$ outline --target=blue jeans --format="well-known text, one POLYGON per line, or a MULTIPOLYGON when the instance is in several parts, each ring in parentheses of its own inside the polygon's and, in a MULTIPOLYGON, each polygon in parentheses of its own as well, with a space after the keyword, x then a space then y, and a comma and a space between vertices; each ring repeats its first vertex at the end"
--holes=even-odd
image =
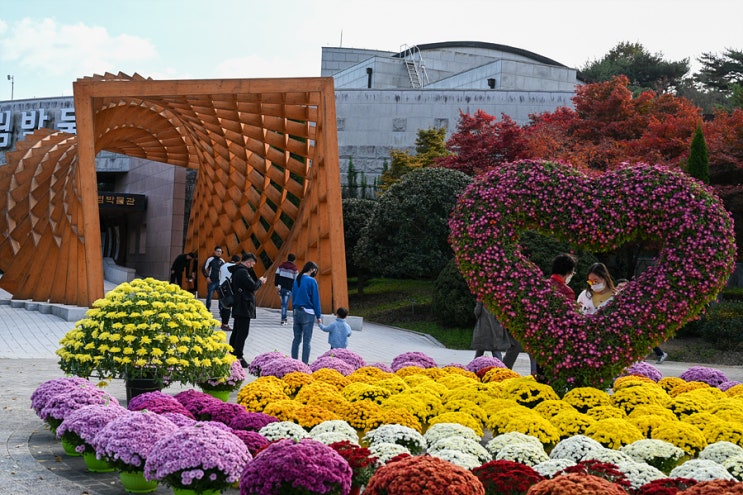
POLYGON ((281 288, 279 292, 280 299, 281 303, 281 322, 287 322, 287 315, 289 302, 292 292, 293 291, 281 288))
POLYGON ((293 321, 293 331, 294 337, 292 342, 291 353, 293 359, 298 359, 299 346, 302 342, 302 361, 307 365, 309 361, 314 324, 316 318, 315 315, 307 313, 302 309, 295 308, 293 311, 294 320, 293 321))
POLYGON ((206 309, 210 309, 213 296, 217 291, 220 285, 219 281, 214 282, 210 280, 207 286, 207 291, 205 303, 206 309))

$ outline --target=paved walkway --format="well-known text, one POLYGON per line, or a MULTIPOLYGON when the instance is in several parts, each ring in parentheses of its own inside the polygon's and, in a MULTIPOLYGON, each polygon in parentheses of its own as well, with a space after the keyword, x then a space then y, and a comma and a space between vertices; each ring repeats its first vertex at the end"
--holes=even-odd
MULTIPOLYGON (((30 408, 30 395, 39 384, 49 379, 62 377, 55 354, 60 338, 75 325, 56 316, 0 304, 0 494, 41 493, 59 495, 109 495, 125 493, 114 473, 88 473, 81 458, 65 456, 60 445, 30 408)), ((395 356, 407 351, 421 351, 434 358, 440 366, 452 363, 468 363, 473 357, 473 351, 448 350, 428 336, 395 328, 364 322, 362 330, 353 332, 348 348, 362 355, 366 361, 390 363, 395 356)), ((258 354, 276 350, 289 354, 292 335, 291 325, 279 326, 279 310, 259 308, 246 344, 246 359, 250 360, 258 354)), ((315 330, 312 342, 311 361, 328 349, 327 334, 315 330)), ((678 376, 694 363, 666 362, 658 367, 667 376, 678 376)), ((114 380, 106 389, 124 404, 126 395, 123 380, 114 380)), ((743 366, 719 367, 730 379, 743 381, 743 366)), ((513 368, 521 374, 529 374, 529 358, 522 353, 513 368)), ((173 385, 165 390, 174 394, 188 387, 173 385)), ((154 493, 158 495, 173 493, 169 488, 161 487, 154 493)), ((0 290, 0 299, 8 299, 10 295, 0 290)), ((223 492, 227 495, 238 494, 236 489, 223 492)), ((216 318, 216 304, 212 308, 216 318)))

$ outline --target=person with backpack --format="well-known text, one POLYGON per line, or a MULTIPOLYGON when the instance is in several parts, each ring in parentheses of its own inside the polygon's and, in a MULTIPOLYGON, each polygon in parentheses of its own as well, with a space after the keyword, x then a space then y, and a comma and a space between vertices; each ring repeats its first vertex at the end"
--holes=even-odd
POLYGON ((202 273, 207 279, 207 290, 205 304, 206 307, 209 311, 211 306, 211 301, 220 284, 220 267, 224 264, 224 260, 221 258, 222 252, 221 246, 215 246, 213 255, 206 260, 206 262, 202 268, 202 273))
MULTIPOLYGON (((220 288, 227 280, 231 279, 231 273, 229 272, 229 268, 239 262, 242 258, 238 255, 233 255, 230 261, 223 264, 220 269, 220 278, 219 282, 220 288)), ((222 323, 221 329, 226 332, 231 331, 229 325, 229 321, 231 314, 231 306, 226 306, 222 304, 222 299, 220 296, 219 303, 220 318, 222 323)))
POLYGON ((256 256, 250 252, 242 255, 241 261, 227 269, 232 275, 231 283, 235 294, 235 301, 232 307, 232 312, 234 319, 234 327, 229 339, 229 343, 233 349, 232 353, 238 358, 245 369, 249 365, 244 358, 244 345, 250 331, 250 320, 256 318, 256 305, 255 292, 267 281, 265 276, 258 278, 253 270, 257 260, 256 256))
POLYGON ((293 283, 298 273, 298 268, 294 262, 297 257, 293 254, 288 254, 287 260, 279 265, 276 271, 274 281, 276 287, 278 291, 281 303, 281 316, 280 325, 287 325, 287 317, 289 302, 292 292, 293 283))

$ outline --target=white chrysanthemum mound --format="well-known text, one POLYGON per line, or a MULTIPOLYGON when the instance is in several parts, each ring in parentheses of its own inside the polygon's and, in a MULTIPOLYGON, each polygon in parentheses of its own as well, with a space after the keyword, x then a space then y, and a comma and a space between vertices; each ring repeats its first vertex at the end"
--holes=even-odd
POLYGON ((699 481, 709 481, 717 479, 730 480, 736 479, 721 465, 713 461, 705 459, 693 459, 685 462, 671 471, 670 477, 690 478, 699 481))
POLYGON ((538 447, 530 443, 515 443, 517 444, 508 445, 501 448, 495 458, 495 460, 508 460, 521 463, 530 467, 550 459, 541 444, 538 447))
POLYGON ((405 447, 396 443, 382 442, 370 444, 369 449, 372 455, 378 458, 377 465, 381 466, 387 463, 391 459, 396 456, 403 453, 411 454, 411 452, 405 447))
POLYGON ((486 444, 486 448, 493 457, 497 456, 501 449, 508 445, 521 443, 530 444, 536 447, 544 448, 541 441, 535 437, 519 432, 514 431, 497 435, 486 444))
POLYGON ((423 436, 427 443, 427 445, 432 445, 442 438, 453 436, 457 437, 470 439, 479 442, 481 438, 472 428, 456 423, 436 423, 429 427, 423 436))
POLYGON ((633 460, 629 456, 619 451, 608 448, 602 448, 589 451, 582 460, 586 461, 589 460, 594 460, 605 463, 617 464, 620 462, 628 462, 633 460))
POLYGON ((358 433, 350 424, 343 420, 329 420, 320 423, 313 427, 309 433, 310 437, 327 445, 336 442, 340 442, 346 440, 358 445, 359 441, 358 433))
POLYGON ((712 443, 708 445, 699 453, 698 458, 701 459, 710 460, 720 464, 725 460, 731 457, 734 457, 743 454, 743 447, 728 441, 717 441, 719 442, 712 443))
POLYGON ((552 478, 559 472, 568 467, 576 465, 577 463, 569 459, 558 458, 560 459, 550 459, 531 467, 538 473, 546 478, 552 478))
POLYGON ((625 474, 633 489, 638 489, 645 484, 655 480, 665 478, 666 476, 663 472, 654 467, 642 462, 637 462, 630 460, 628 461, 622 461, 615 463, 623 474, 625 474))
POLYGON ((743 481, 743 453, 726 459, 722 462, 722 466, 732 475, 739 481, 743 481))
POLYGON ((424 452, 427 445, 425 438, 418 432, 412 428, 406 426, 395 424, 386 424, 370 431, 363 437, 363 442, 369 445, 380 443, 394 443, 403 446, 413 454, 416 455, 424 452))
POLYGON ((555 459, 569 459, 576 462, 583 460, 590 451, 604 449, 603 445, 593 439, 583 435, 575 435, 559 442, 550 453, 550 458, 555 459))
POLYGON ((478 467, 483 463, 479 461, 477 456, 454 449, 444 449, 433 452, 431 452, 430 455, 444 460, 468 470, 478 467))
POLYGON ((677 461, 686 454, 683 450, 668 442, 662 440, 652 439, 642 439, 621 447, 619 451, 627 455, 633 460, 637 462, 652 463, 657 459, 665 459, 677 461))
POLYGON ((428 453, 433 455, 437 452, 443 450, 455 450, 475 456, 481 465, 493 459, 489 451, 478 442, 470 439, 453 437, 447 437, 439 440, 428 448, 428 453))
POLYGON ((283 439, 292 439, 297 441, 303 438, 309 438, 309 434, 299 425, 295 423, 287 421, 281 421, 267 424, 259 430, 259 433, 271 442, 283 439))

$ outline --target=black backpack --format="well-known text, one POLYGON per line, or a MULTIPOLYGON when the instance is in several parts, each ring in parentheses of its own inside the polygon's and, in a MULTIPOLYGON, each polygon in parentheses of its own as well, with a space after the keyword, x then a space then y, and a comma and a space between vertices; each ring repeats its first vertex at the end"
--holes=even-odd
POLYGON ((234 305, 236 298, 236 294, 232 285, 231 278, 232 277, 228 277, 218 288, 218 296, 220 300, 221 304, 224 308, 230 308, 234 305))

